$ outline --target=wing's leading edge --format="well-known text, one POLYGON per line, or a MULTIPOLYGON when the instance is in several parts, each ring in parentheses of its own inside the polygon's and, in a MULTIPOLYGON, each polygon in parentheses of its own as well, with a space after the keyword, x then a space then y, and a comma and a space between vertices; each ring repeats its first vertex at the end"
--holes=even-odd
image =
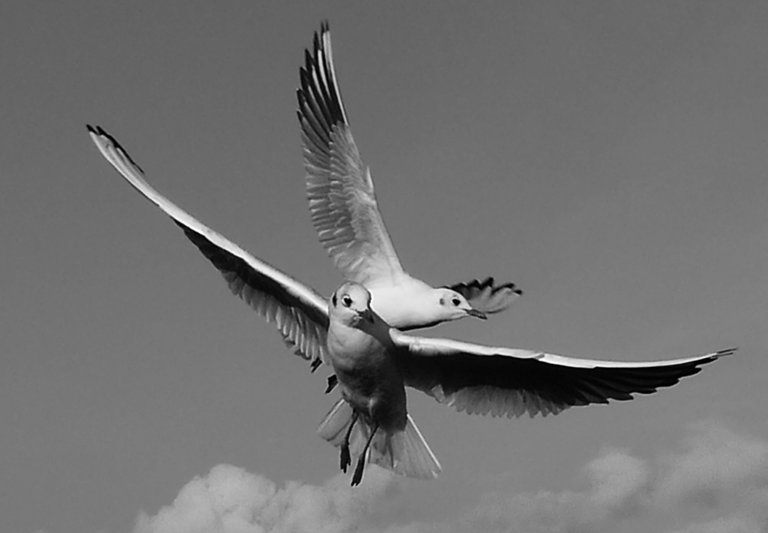
POLYGON ((569 407, 597 403, 606 403, 610 400, 630 400, 633 394, 649 394, 660 388, 676 384, 681 378, 697 373, 701 366, 733 353, 735 348, 689 358, 644 362, 628 362, 582 359, 526 350, 486 346, 458 341, 410 336, 393 329, 389 331, 395 344, 403 349, 399 359, 406 385, 422 391, 439 401, 453 406, 458 410, 470 413, 512 417, 527 413, 531 416, 555 414, 569 407))
POLYGON ((187 236, 223 275, 233 293, 241 298, 269 322, 275 323, 286 343, 293 347, 298 355, 313 361, 313 368, 325 359, 325 341, 328 324, 327 301, 315 291, 247 252, 234 243, 197 220, 158 192, 145 181, 143 171, 113 137, 101 128, 88 125, 89 134, 101 153, 120 175, 147 199, 158 207, 179 225, 187 236))
POLYGON ((319 35, 315 33, 313 51, 305 53, 305 66, 300 69, 301 86, 297 92, 305 168, 307 173, 306 185, 312 222, 322 244, 345 278, 370 286, 378 282, 394 284, 403 271, 379 211, 371 177, 361 158, 351 133, 336 80, 328 26, 324 24, 319 35))

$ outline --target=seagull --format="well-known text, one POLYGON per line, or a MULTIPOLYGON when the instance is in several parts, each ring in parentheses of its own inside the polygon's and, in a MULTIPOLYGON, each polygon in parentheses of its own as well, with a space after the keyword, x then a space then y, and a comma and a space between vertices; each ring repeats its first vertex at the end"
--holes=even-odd
POLYGON ((371 309, 371 293, 361 284, 347 281, 332 296, 329 303, 329 328, 327 334, 327 347, 331 365, 338 379, 342 398, 330 411, 318 428, 318 434, 340 447, 340 467, 345 472, 351 463, 349 442, 364 442, 351 482, 352 486, 359 484, 362 479, 366 459, 406 476, 433 479, 442 470, 439 463, 406 410, 406 396, 402 375, 394 356, 397 352, 388 333, 390 326, 371 309))
POLYGON ((330 32, 327 23, 323 23, 319 34, 315 32, 313 51, 305 50, 305 66, 300 69, 301 86, 297 91, 306 181, 306 188, 312 222, 325 249, 345 278, 363 284, 372 294, 373 308, 391 326, 404 330, 426 327, 470 316, 483 319, 489 314, 503 311, 522 293, 512 282, 496 286, 493 278, 435 288, 405 272, 397 255, 380 213, 370 172, 361 159, 351 132, 337 83, 332 56, 330 32))
MULTIPOLYGON (((367 353, 376 342, 386 347, 386 356, 393 358, 403 384, 431 396, 437 401, 467 413, 513 418, 525 414, 531 416, 557 414, 570 407, 632 399, 634 394, 648 394, 675 384, 682 378, 697 373, 701 366, 736 352, 733 348, 693 357, 655 361, 631 362, 575 358, 531 350, 490 346, 448 339, 414 336, 390 326, 382 333, 383 320, 366 332, 377 340, 363 343, 362 352, 367 353)), ((316 291, 253 255, 199 221, 165 197, 146 182, 143 171, 113 137, 101 128, 88 126, 89 135, 103 156, 131 186, 172 219, 199 250, 221 273, 233 293, 241 298, 266 320, 276 325, 283 339, 296 353, 314 365, 335 360, 329 352, 337 349, 329 340, 330 317, 328 300, 316 291)), ((332 435, 340 421, 352 422, 355 406, 342 398, 321 426, 321 435, 341 447, 348 435, 332 435)), ((434 477, 440 467, 425 444, 417 458, 399 468, 415 476, 434 477)), ((404 442, 420 444, 423 439, 406 417, 404 442)), ((402 417, 385 417, 384 434, 401 431, 402 417)), ((355 371, 343 370, 342 387, 355 388, 355 371)), ((397 409, 405 409, 403 397, 388 383, 387 394, 397 398, 397 409)), ((370 415, 363 411, 362 420, 369 429, 368 438, 378 432, 365 417, 370 415)), ((348 294, 354 303, 363 291, 356 288, 348 294)), ((380 461, 398 471, 391 455, 380 461)), ((373 302, 364 296, 354 307, 361 310, 363 301, 370 307, 373 302)), ((340 364, 344 350, 338 349, 336 363, 340 364)), ((366 433, 359 428, 352 436, 366 433)), ((385 366, 390 373, 392 363, 388 362, 385 366)), ((375 460, 382 455, 369 454, 375 460)))

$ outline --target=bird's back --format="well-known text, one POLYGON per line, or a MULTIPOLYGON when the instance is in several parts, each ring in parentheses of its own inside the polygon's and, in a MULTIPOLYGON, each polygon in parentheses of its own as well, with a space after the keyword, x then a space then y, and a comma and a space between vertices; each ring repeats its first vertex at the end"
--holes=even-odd
POLYGON ((367 287, 371 294, 371 307, 388 325, 400 329, 409 329, 433 325, 436 321, 435 316, 438 297, 435 293, 435 289, 423 282, 406 274, 399 279, 397 284, 367 287))

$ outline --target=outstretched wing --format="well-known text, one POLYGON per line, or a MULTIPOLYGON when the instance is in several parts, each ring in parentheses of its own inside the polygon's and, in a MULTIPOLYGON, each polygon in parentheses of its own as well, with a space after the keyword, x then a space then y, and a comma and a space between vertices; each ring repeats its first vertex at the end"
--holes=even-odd
POLYGON ((223 275, 233 293, 241 298, 269 322, 275 323, 286 343, 294 348, 297 354, 313 362, 313 369, 323 360, 327 360, 325 356, 325 341, 329 321, 326 300, 315 291, 253 256, 235 244, 197 220, 159 193, 144 180, 144 173, 114 138, 101 128, 88 125, 88 130, 93 141, 106 159, 133 187, 170 217, 179 225, 187 236, 223 275))
MULTIPOLYGON (((306 183, 311 219, 322 244, 345 278, 370 286, 375 285, 394 285, 403 271, 378 207, 371 175, 360 156, 352 135, 338 86, 333 62, 330 31, 327 24, 323 24, 319 34, 315 32, 312 52, 305 50, 305 66, 300 69, 301 86, 297 92, 305 168, 307 173, 306 183)), ((475 281, 449 287, 464 295, 475 309, 488 313, 494 313, 504 310, 521 294, 511 282, 495 287, 491 277, 482 282, 475 281)))
POLYGON ((522 295, 522 291, 518 289, 514 283, 505 283, 498 286, 494 285, 495 282, 493 277, 489 277, 482 281, 474 280, 467 283, 460 283, 446 287, 463 295, 471 306, 476 310, 481 311, 487 314, 492 314, 500 312, 509 307, 518 297, 522 295))
POLYGON ((556 414, 569 407, 597 403, 606 403, 610 400, 630 400, 633 394, 650 394, 659 388, 674 385, 683 377, 697 373, 701 366, 734 352, 735 348, 689 358, 647 362, 623 362, 580 359, 533 351, 485 346, 458 341, 410 336, 391 328, 390 333, 395 344, 405 349, 398 353, 398 361, 406 384, 462 411, 472 414, 513 417, 527 413, 532 417, 537 414, 556 414))
POLYGON ((377 281, 392 284, 403 271, 379 211, 370 174, 362 161, 351 133, 337 83, 333 64, 330 33, 327 24, 323 24, 319 35, 315 32, 313 51, 305 50, 305 66, 300 69, 301 86, 297 92, 305 168, 307 173, 306 183, 311 219, 321 242, 345 278, 370 286, 377 281))

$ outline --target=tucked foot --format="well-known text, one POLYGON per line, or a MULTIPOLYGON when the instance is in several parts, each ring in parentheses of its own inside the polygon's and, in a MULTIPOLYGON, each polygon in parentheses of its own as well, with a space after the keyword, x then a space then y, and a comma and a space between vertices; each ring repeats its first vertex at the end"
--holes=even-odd
MULTIPOLYGON (((354 474, 353 475, 351 485, 354 486, 358 485, 362 481, 364 467, 366 460, 367 453, 374 437, 377 431, 379 426, 377 425, 372 428, 371 432, 359 457, 354 474)), ((347 438, 347 440, 349 436, 349 432, 347 438)))
POLYGON ((351 486, 359 485, 362 479, 365 463, 365 454, 362 454, 358 460, 351 482, 351 486))
POLYGON ((345 473, 347 472, 347 468, 350 466, 351 462, 350 450, 348 444, 346 442, 341 445, 340 450, 340 466, 341 470, 345 473))
POLYGON ((340 466, 342 471, 346 474, 347 468, 351 463, 351 460, 349 442, 352 431, 359 415, 356 411, 353 414, 343 440, 340 446, 340 466))

